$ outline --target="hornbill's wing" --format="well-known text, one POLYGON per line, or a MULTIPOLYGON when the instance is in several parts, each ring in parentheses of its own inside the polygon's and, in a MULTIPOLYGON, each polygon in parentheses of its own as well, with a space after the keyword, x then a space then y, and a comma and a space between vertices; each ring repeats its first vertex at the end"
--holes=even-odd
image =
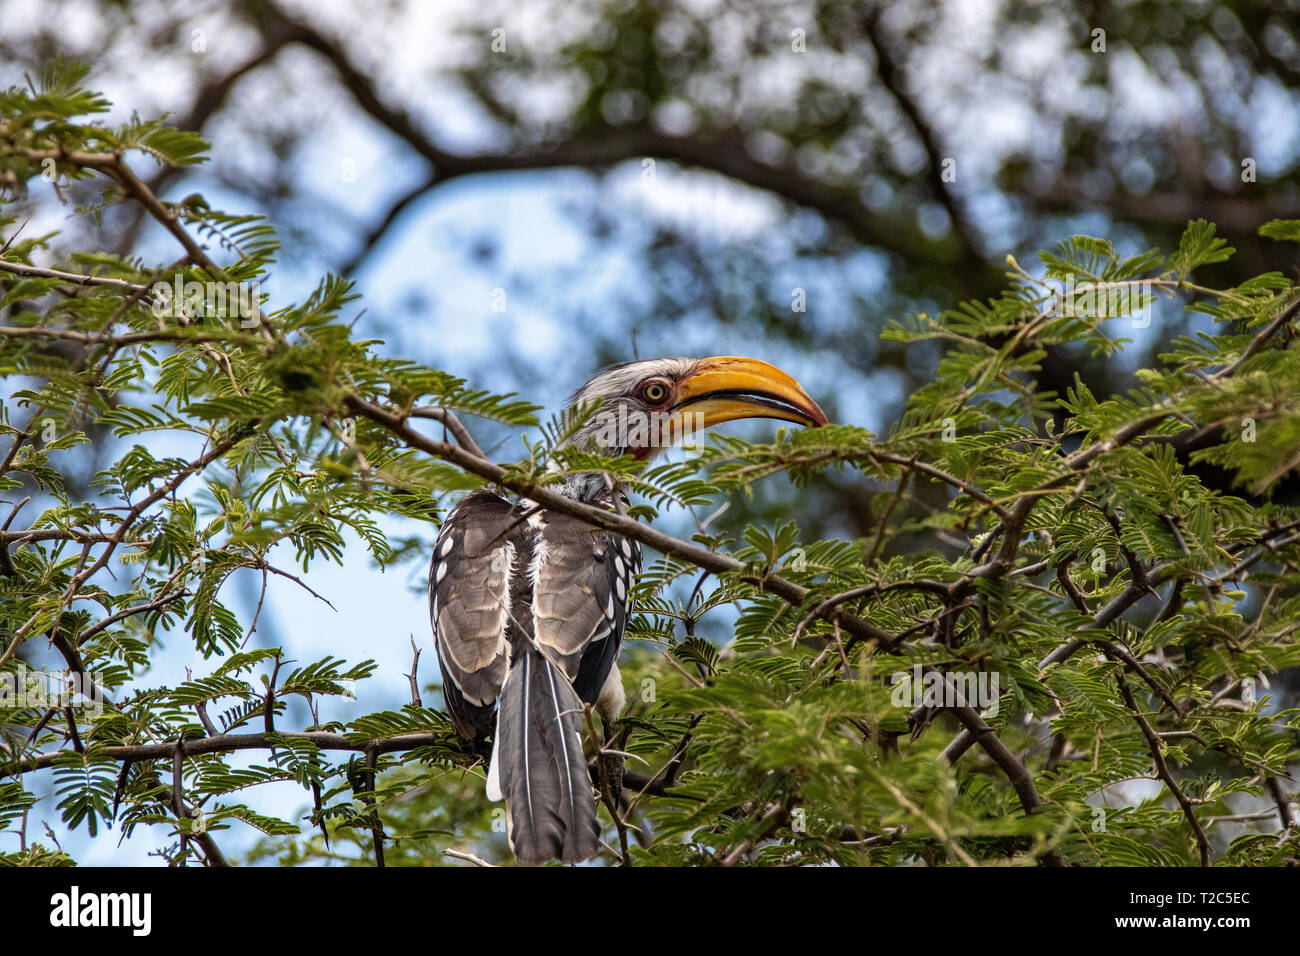
POLYGON ((431 609, 448 710, 462 735, 479 739, 492 728, 495 701, 500 698, 488 784, 490 799, 507 799, 510 842, 521 862, 536 862, 553 858, 576 863, 599 851, 599 824, 582 746, 583 703, 596 703, 614 664, 626 623, 631 582, 640 565, 640 550, 633 542, 592 529, 580 521, 533 507, 516 508, 499 496, 482 490, 468 496, 450 513, 436 541, 430 579, 431 609))
POLYGON ((532 592, 531 615, 532 641, 517 650, 503 692, 493 761, 489 776, 489 793, 506 797, 511 847, 523 863, 554 858, 570 862, 587 859, 600 850, 600 830, 583 748, 584 704, 596 704, 613 669, 626 621, 630 583, 639 566, 640 552, 623 538, 594 530, 584 523, 555 512, 537 511, 530 516, 532 557, 527 570, 532 592))
POLYGON ((618 654, 628 616, 630 589, 642 561, 639 544, 619 535, 597 530, 577 519, 553 512, 543 512, 535 525, 538 529, 533 558, 533 629, 537 646, 568 675, 579 697, 586 703, 595 703, 618 654))
POLYGON ((460 735, 470 739, 482 738, 491 729, 495 703, 509 667, 510 582, 517 546, 514 537, 521 532, 521 523, 509 501, 490 491, 480 489, 464 497, 449 513, 435 542, 429 581, 430 611, 448 711, 460 735))

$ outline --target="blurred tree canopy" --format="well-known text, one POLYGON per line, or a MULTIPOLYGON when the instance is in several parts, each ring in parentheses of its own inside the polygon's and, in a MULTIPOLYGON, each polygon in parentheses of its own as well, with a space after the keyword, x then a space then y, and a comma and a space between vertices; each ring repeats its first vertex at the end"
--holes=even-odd
MULTIPOLYGON (((373 642, 304 662, 293 646, 249 646, 264 604, 233 608, 228 584, 241 569, 311 587, 311 571, 357 541, 381 570, 427 550, 427 538, 390 535, 392 518, 435 527, 445 496, 487 482, 646 544, 660 555, 639 579, 625 672, 631 700, 618 741, 635 760, 621 802, 606 791, 604 862, 628 865, 792 864, 1295 865, 1300 842, 1295 809, 1300 713, 1275 682, 1300 664, 1300 507, 1279 495, 1300 461, 1299 291, 1294 276, 1273 268, 1220 284, 1239 250, 1205 218, 1190 220, 1167 249, 1123 253, 1111 239, 1070 235, 1039 251, 1032 272, 1008 255, 995 294, 896 318, 878 333, 885 345, 939 356, 885 431, 840 423, 754 442, 720 435, 699 455, 650 468, 558 445, 535 405, 402 355, 357 328, 350 283, 328 275, 297 301, 278 300, 260 287, 283 250, 265 218, 225 212, 198 192, 167 202, 140 173, 151 159, 174 171, 201 164, 211 144, 155 119, 103 122, 111 104, 86 86, 87 68, 56 58, 28 82, 0 93, 0 168, 8 200, 0 220, 0 371, 6 379, 0 488, 13 497, 0 534, 0 832, 3 864, 70 864, 53 830, 35 832, 54 807, 65 830, 160 831, 166 863, 228 863, 221 842, 237 828, 265 833, 249 861, 425 864, 506 861, 500 813, 481 796, 482 761, 422 697, 416 654, 405 705, 327 721, 318 708, 374 677, 373 642), (1090 384, 1080 370, 1061 391, 1043 378, 1054 349, 1130 362, 1158 303, 1181 303, 1207 326, 1133 366, 1133 388, 1090 384), (672 507, 741 499, 778 475, 793 482, 779 521, 756 515, 681 539, 643 522, 672 507), (822 538, 805 518, 807 490, 831 477, 844 498, 866 483, 880 491, 859 509, 863 533, 822 538), (586 506, 558 492, 567 476, 599 469, 620 478, 640 502, 627 516, 586 506), (122 255, 94 244, 99 223, 139 213, 168 240, 155 253, 122 255), (39 192, 46 203, 91 194, 63 235, 30 231, 18 217, 39 192), (525 432, 522 458, 498 465, 461 419, 525 432), (193 648, 200 668, 173 682, 156 678, 165 633, 193 648), (26 663, 48 648, 81 695, 52 695, 26 663), (288 790, 303 801, 301 814, 267 811, 262 794, 288 790), (107 461, 86 481, 80 450, 95 434, 107 461), (1231 485, 1225 490, 1199 476, 1207 466, 1231 485)), ((1263 221, 1244 245, 1293 264, 1300 218, 1263 221)), ((601 99, 593 130, 624 114, 601 99)))
MULTIPOLYGON (((555 383, 554 363, 529 353, 524 335, 496 334, 489 357, 470 358, 449 347, 419 357, 462 374, 501 374, 498 387, 566 389, 603 363, 641 355, 736 351, 736 342, 762 342, 765 354, 791 355, 837 382, 826 400, 832 418, 879 427, 896 417, 907 394, 929 377, 937 351, 878 340, 886 321, 998 293, 1005 252, 1028 253, 1078 231, 1107 236, 1126 252, 1172 247, 1188 220, 1206 217, 1239 252, 1211 275, 1223 287, 1292 262, 1255 232, 1267 220, 1300 216, 1300 59, 1294 0, 1234 3, 905 3, 631 0, 368 4, 365 11, 274 2, 83 3, 58 18, 6 0, 0 62, 36 73, 59 52, 86 61, 132 90, 133 108, 171 111, 173 124, 230 145, 203 168, 163 169, 148 184, 168 199, 219 190, 224 207, 271 215, 298 260, 347 276, 360 275, 397 242, 456 246, 467 270, 558 321, 578 363, 555 383), (458 183, 565 169, 591 171, 597 187, 554 186, 571 221, 585 223, 592 240, 575 261, 513 268, 501 253, 509 217, 496 212, 470 218, 461 234, 405 238, 401 224, 458 183), (340 138, 357 125, 371 138, 370 157, 340 138), (757 210, 760 228, 735 227, 736 204, 757 210), (646 200, 647 177, 678 199, 646 200)), ((1130 360, 1115 363, 1068 345, 1049 348, 1037 374, 1041 387, 1063 394, 1077 374, 1102 392, 1132 384, 1132 371, 1188 326, 1180 303, 1161 303, 1130 360)), ((436 325, 493 319, 486 294, 470 306, 443 293, 436 273, 412 278, 404 307, 370 301, 363 324, 391 338, 417 314, 436 325)), ((810 519, 850 536, 867 532, 872 486, 830 478, 810 519)), ((149 220, 136 208, 106 211, 89 245, 129 255, 149 220)), ((1222 491, 1231 486, 1227 474, 1202 464, 1196 474, 1222 491)), ((779 495, 761 496, 755 508, 779 508, 779 495)))

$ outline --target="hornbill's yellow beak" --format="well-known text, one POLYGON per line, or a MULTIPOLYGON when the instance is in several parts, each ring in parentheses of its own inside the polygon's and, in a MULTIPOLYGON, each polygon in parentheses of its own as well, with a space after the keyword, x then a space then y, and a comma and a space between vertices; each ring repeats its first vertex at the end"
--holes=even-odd
POLYGON ((775 366, 752 358, 718 356, 701 360, 695 370, 678 384, 676 401, 672 409, 674 418, 679 418, 679 434, 688 434, 696 430, 735 420, 753 418, 773 418, 811 427, 826 425, 828 421, 821 409, 794 378, 775 366))

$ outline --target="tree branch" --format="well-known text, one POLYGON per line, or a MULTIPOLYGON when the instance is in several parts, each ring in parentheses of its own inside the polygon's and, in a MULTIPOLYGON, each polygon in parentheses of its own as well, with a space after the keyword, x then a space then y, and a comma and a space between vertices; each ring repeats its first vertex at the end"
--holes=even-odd
MULTIPOLYGON (((577 518, 594 527, 619 533, 668 555, 680 558, 717 574, 737 573, 748 583, 798 606, 809 596, 810 590, 778 575, 759 573, 739 560, 665 534, 624 515, 582 503, 549 487, 516 477, 504 468, 457 445, 428 438, 412 429, 403 413, 377 405, 354 393, 348 393, 343 400, 350 412, 369 419, 385 428, 408 445, 456 465, 466 471, 518 494, 548 509, 577 518)), ((839 619, 843 627, 858 638, 871 641, 886 649, 897 649, 897 638, 855 615, 839 613, 839 619)))
POLYGON ((1122 675, 1117 675, 1118 686, 1126 704, 1146 739, 1159 777, 1168 787, 1180 806, 1194 834, 1199 854, 1201 866, 1205 867, 1210 865, 1210 850, 1208 841, 1204 830, 1195 814, 1194 808, 1189 799, 1182 792, 1168 768, 1163 755, 1163 744, 1143 714, 1122 675))

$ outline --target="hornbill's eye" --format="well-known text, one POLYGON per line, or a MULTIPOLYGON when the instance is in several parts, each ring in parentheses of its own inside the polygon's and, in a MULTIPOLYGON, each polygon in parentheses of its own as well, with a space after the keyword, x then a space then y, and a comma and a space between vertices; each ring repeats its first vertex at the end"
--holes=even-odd
POLYGON ((660 404, 667 400, 669 393, 669 389, 666 383, 658 380, 652 380, 644 385, 641 390, 642 398, 648 402, 655 405, 660 404))

